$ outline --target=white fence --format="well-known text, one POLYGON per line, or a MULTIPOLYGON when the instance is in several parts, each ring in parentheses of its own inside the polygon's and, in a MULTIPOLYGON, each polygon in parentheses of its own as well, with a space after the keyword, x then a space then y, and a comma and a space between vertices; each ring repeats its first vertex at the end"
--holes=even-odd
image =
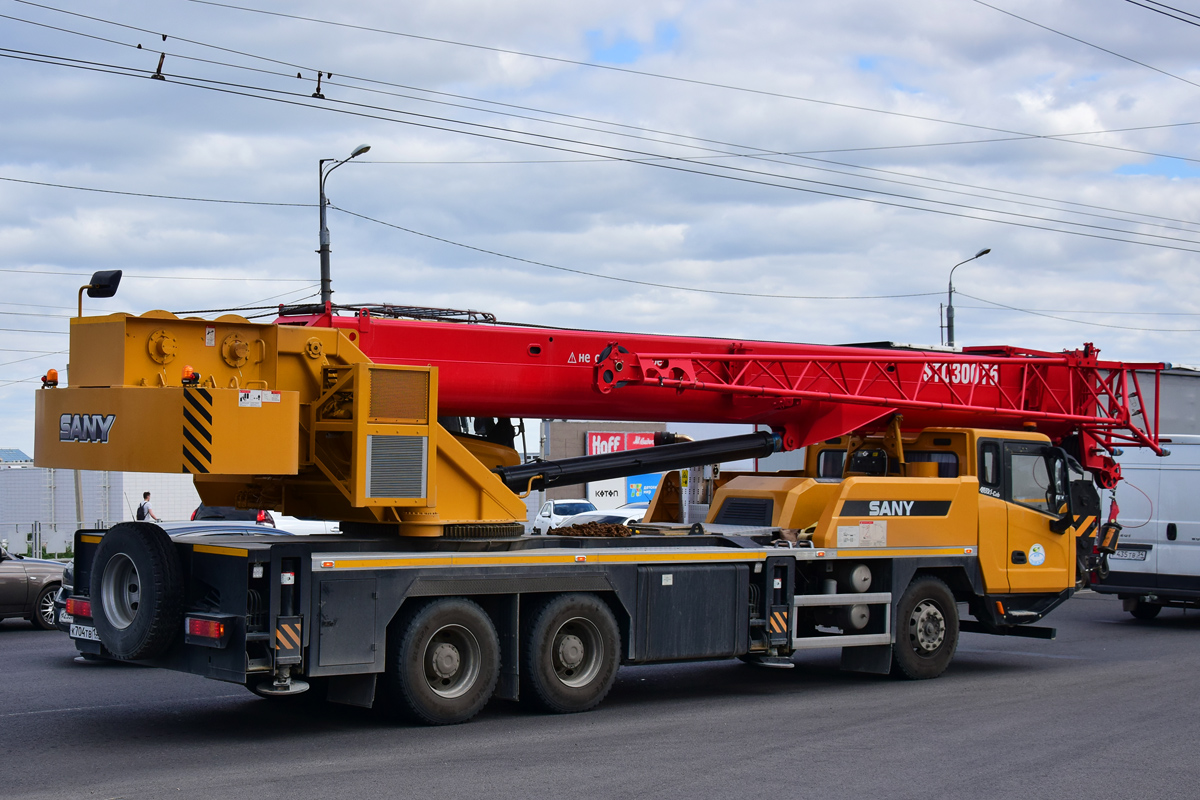
POLYGON ((36 522, 25 524, 11 523, 0 526, 0 543, 7 551, 39 558, 64 556, 73 548, 74 534, 80 528, 105 530, 113 523, 103 520, 83 523, 75 521, 69 522, 46 523, 36 522))

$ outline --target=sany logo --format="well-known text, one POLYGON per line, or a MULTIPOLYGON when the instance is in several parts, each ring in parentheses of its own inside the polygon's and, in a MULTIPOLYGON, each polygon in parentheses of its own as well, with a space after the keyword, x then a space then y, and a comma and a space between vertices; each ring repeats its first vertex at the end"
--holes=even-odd
POLYGON ((108 443, 110 431, 115 422, 115 415, 85 414, 62 414, 60 418, 60 441, 66 442, 75 441, 97 443, 108 443))
POLYGON ((588 453, 592 455, 607 454, 624 450, 625 441, 624 434, 618 433, 608 433, 595 432, 589 433, 588 444, 588 453))
POLYGON ((870 501, 869 506, 869 516, 895 516, 910 515, 915 501, 870 501))

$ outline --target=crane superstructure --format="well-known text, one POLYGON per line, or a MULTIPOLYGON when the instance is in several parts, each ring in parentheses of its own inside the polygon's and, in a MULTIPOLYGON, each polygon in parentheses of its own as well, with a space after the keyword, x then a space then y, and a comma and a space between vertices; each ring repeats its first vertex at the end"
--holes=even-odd
POLYGON ((262 695, 292 694, 318 682, 331 700, 370 705, 381 680, 389 702, 426 723, 470 718, 491 696, 518 697, 557 712, 587 709, 604 697, 619 664, 735 656, 766 666, 787 666, 797 650, 840 647, 845 668, 932 678, 948 666, 960 631, 1050 637, 1053 629, 1031 626, 1103 567, 1120 529, 1110 524, 1098 537, 1099 494, 1120 480, 1113 454, 1120 445, 1159 448, 1156 425, 1158 364, 1105 363, 1091 345, 1061 354, 997 347, 958 351, 880 346, 825 346, 505 325, 481 314, 378 306, 341 312, 329 306, 285 308, 267 325, 230 314, 209 320, 158 312, 72 319, 70 387, 48 380, 37 396, 36 462, 41 466, 191 473, 204 502, 342 521, 341 537, 213 537, 134 522, 77 534, 73 637, 84 652, 187 670, 245 684, 262 695), (537 488, 731 460, 805 447, 804 469, 773 473, 724 473, 703 523, 682 525, 678 481, 670 471, 634 536, 523 536, 524 493, 537 488), (637 452, 523 463, 513 448, 511 419, 524 417, 753 423, 759 432, 704 442, 669 443, 637 452), (464 417, 486 420, 485 435, 469 435, 458 422, 464 417), (972 619, 958 619, 959 602, 967 603, 972 619))

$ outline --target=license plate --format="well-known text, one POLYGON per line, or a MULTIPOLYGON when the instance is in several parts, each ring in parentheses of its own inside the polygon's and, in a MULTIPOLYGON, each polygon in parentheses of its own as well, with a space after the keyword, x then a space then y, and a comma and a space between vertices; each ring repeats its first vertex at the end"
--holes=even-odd
POLYGON ((76 624, 71 624, 70 629, 70 637, 75 638, 99 642, 100 640, 97 631, 95 627, 76 624))
POLYGON ((68 624, 73 622, 73 617, 64 610, 60 612, 59 622, 63 624, 68 624))
POLYGON ((1143 550, 1130 550, 1120 549, 1109 555, 1109 560, 1118 560, 1145 561, 1147 557, 1147 551, 1143 550))

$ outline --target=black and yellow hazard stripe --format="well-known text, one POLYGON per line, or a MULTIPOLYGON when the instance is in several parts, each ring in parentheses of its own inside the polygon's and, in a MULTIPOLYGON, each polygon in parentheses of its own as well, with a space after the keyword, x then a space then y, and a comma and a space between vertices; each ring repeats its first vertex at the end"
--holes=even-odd
POLYGON ((780 634, 786 634, 789 630, 787 616, 787 611, 776 611, 771 613, 769 620, 769 626, 771 633, 780 634))
POLYGON ((213 399, 211 393, 205 389, 196 387, 184 389, 183 421, 183 456, 182 473, 203 474, 211 472, 212 466, 211 450, 213 439, 212 431, 213 417, 213 399))
POLYGON ((290 654, 298 654, 301 648, 301 624, 298 622, 281 623, 276 627, 276 650, 288 652, 290 654))

